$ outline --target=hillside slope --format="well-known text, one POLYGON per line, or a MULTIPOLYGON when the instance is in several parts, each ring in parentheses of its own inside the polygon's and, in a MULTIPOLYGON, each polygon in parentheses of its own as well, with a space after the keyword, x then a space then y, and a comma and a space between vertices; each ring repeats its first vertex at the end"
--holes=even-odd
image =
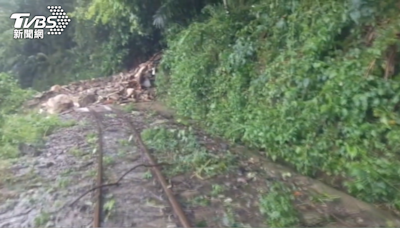
POLYGON ((400 134, 400 98, 399 67, 400 21, 398 4, 394 1, 294 1, 287 4, 279 4, 275 1, 268 0, 249 6, 248 11, 233 8, 229 14, 225 13, 222 7, 207 7, 205 11, 209 17, 205 20, 193 23, 188 28, 172 30, 168 37, 169 50, 165 52, 162 65, 165 75, 158 82, 169 103, 178 113, 200 121, 208 131, 264 150, 268 157, 286 162, 304 174, 331 180, 330 184, 346 190, 358 198, 394 209, 400 209, 399 175, 398 170, 400 163, 398 149, 400 134))

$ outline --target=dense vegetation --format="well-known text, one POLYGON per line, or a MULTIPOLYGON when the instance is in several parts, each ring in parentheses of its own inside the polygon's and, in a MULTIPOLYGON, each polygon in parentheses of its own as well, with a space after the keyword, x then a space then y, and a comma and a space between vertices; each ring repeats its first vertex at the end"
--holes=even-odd
POLYGON ((205 122, 208 130, 232 139, 243 141, 258 148, 264 148, 268 157, 281 160, 292 165, 300 172, 314 176, 323 174, 338 179, 345 189, 354 195, 369 202, 385 203, 400 209, 399 166, 400 118, 399 114, 400 94, 398 51, 400 28, 399 6, 393 1, 293 1, 283 4, 273 1, 262 1, 245 10, 239 8, 226 15, 221 8, 207 7, 208 19, 193 23, 187 28, 172 32, 168 37, 169 48, 164 57, 163 64, 168 75, 162 83, 170 104, 182 114, 205 122))
POLYGON ((59 121, 57 117, 43 118, 43 116, 38 113, 26 112, 21 109, 23 102, 34 94, 34 91, 20 88, 17 81, 9 75, 0 72, 0 92, 1 96, 0 101, 0 160, 3 162, 0 165, 0 171, 7 159, 12 159, 17 158, 20 154, 20 147, 32 144, 40 144, 43 137, 51 132, 58 127, 64 126, 68 126, 72 123, 64 123, 59 121))
POLYGON ((44 14, 46 5, 57 5, 57 1, 43 1, 27 2, 19 0, 7 5, 1 0, 1 14, 6 15, 0 22, 2 30, 0 48, 0 71, 9 72, 18 78, 22 86, 41 89, 55 83, 61 83, 91 77, 104 76, 134 64, 165 47, 162 67, 163 74, 158 77, 159 90, 167 102, 180 114, 201 121, 210 132, 265 150, 267 156, 288 163, 304 174, 312 176, 326 175, 338 180, 341 186, 355 196, 364 200, 400 209, 400 170, 400 155, 398 150, 400 142, 400 84, 399 80, 400 6, 395 0, 381 1, 358 0, 306 1, 295 0, 282 2, 274 0, 254 1, 228 0, 228 15, 222 1, 211 1, 155 0, 147 1, 73 0, 63 1, 62 6, 73 17, 73 22, 62 35, 41 40, 12 40, 11 33, 13 21, 8 18, 11 12, 29 11, 33 14, 44 14))
POLYGON ((186 25, 199 13, 203 6, 214 1, 209 0, 195 1, 165 1, 155 0, 143 2, 138 0, 129 2, 102 0, 84 1, 86 0, 48 1, 43 0, 33 1, 16 0, 12 2, 0 0, 0 26, 2 30, 0 48, 0 71, 13 73, 19 79, 23 87, 31 87, 42 90, 56 83, 64 83, 83 79, 107 76, 122 69, 140 63, 166 45, 162 35, 167 25, 173 21, 182 25, 186 25), (32 15, 51 15, 47 8, 48 5, 61 5, 71 19, 71 23, 60 36, 45 36, 44 40, 36 39, 28 39, 14 40, 12 35, 14 20, 10 19, 11 14, 17 12, 28 12, 32 15))

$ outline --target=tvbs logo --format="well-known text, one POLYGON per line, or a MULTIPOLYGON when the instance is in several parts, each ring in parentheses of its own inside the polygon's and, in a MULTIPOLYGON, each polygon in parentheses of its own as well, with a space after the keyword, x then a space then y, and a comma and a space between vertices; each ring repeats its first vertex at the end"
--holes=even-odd
POLYGON ((10 18, 15 20, 14 27, 14 39, 29 38, 27 39, 39 38, 43 39, 44 29, 50 29, 47 33, 49 35, 60 35, 64 31, 71 20, 67 16, 65 11, 59 6, 48 6, 49 11, 51 12, 52 16, 47 17, 43 16, 35 16, 30 20, 30 13, 16 13, 12 14, 10 18))

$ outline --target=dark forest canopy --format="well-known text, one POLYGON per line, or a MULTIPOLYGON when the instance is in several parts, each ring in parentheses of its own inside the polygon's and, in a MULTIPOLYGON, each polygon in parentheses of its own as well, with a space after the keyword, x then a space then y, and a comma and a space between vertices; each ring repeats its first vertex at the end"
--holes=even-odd
POLYGON ((3 32, 0 38, 4 41, 0 44, 1 55, 0 64, 0 71, 7 72, 11 71, 20 79, 22 87, 32 87, 42 89, 52 84, 65 82, 73 80, 104 76, 131 66, 138 61, 142 61, 157 51, 165 47, 165 31, 174 24, 185 26, 200 15, 203 7, 209 4, 222 4, 222 2, 209 0, 197 1, 162 1, 158 0, 144 1, 90 1, 77 0, 67 1, 46 1, 42 0, 34 1, 19 0, 11 2, 2 0, 0 4, 2 17, 0 23, 3 32), (45 40, 31 39, 16 40, 12 39, 13 26, 14 20, 9 18, 13 12, 28 12, 32 15, 49 15, 50 13, 46 7, 50 5, 61 5, 72 19, 71 23, 60 36, 45 36, 45 40))

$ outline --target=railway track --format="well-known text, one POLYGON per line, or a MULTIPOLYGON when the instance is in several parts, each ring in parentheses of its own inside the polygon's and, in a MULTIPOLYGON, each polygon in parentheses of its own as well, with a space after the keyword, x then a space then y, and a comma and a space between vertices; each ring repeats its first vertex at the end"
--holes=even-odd
POLYGON ((140 166, 148 167, 152 168, 152 171, 158 182, 161 186, 165 195, 168 199, 170 205, 173 210, 174 215, 181 227, 187 228, 191 226, 181 206, 176 199, 170 188, 169 188, 166 180, 159 168, 161 164, 157 164, 156 160, 151 155, 147 147, 141 138, 140 133, 129 118, 124 115, 123 111, 113 108, 111 112, 116 115, 119 119, 123 120, 126 126, 128 127, 136 145, 140 151, 142 164, 134 166, 134 167, 126 172, 114 183, 104 183, 104 169, 103 165, 104 147, 104 125, 103 114, 97 112, 90 108, 90 113, 95 121, 98 135, 97 140, 97 148, 96 153, 97 157, 96 178, 96 187, 90 189, 87 193, 93 190, 95 191, 95 208, 93 216, 93 228, 102 227, 104 211, 103 208, 104 188, 111 186, 119 185, 121 181, 127 174, 140 166))
MULTIPOLYGON (((246 227, 262 227, 265 222, 265 217, 259 214, 259 189, 269 189, 270 184, 279 183, 291 189, 302 190, 293 192, 298 197, 294 205, 304 220, 300 225, 309 227, 317 225, 321 227, 358 227, 385 226, 389 220, 398 225, 398 220, 387 215, 371 206, 342 193, 273 163, 260 155, 258 151, 251 152, 242 147, 229 148, 236 155, 247 153, 242 161, 250 158, 246 164, 246 175, 252 173, 259 178, 243 179, 243 173, 230 173, 208 181, 194 180, 189 171, 169 179, 174 187, 174 192, 188 203, 184 213, 169 189, 159 169, 171 164, 158 163, 150 155, 139 134, 143 129, 150 129, 165 121, 157 117, 152 118, 140 112, 125 113, 116 109, 104 108, 100 105, 92 105, 90 111, 75 111, 59 114, 62 121, 73 120, 75 124, 58 130, 49 135, 38 153, 21 150, 24 154, 12 168, 15 179, 7 186, 3 186, 0 196, 7 196, 0 206, 0 227, 162 227, 191 227, 184 214, 189 215, 192 223, 208 227, 234 227, 230 224, 246 227), (219 192, 218 199, 208 190, 221 183, 227 187, 225 192, 219 192), (313 198, 327 195, 340 196, 333 201, 315 202, 313 198), (211 199, 213 204, 202 205, 190 199, 211 199), (234 213, 234 223, 227 220, 227 212, 234 213), (260 163, 269 168, 266 172, 260 169, 260 163), (144 167, 153 169, 153 178, 144 167), (284 180, 283 176, 288 174, 293 177, 284 180), (255 186, 244 190, 245 186, 255 186), (154 185, 158 178, 159 184, 154 185)), ((218 146, 218 142, 209 140, 199 133, 199 140, 211 149, 210 153, 215 154, 214 146, 218 146)), ((171 124, 166 124, 169 129, 177 129, 171 124)), ((164 159, 173 163, 175 159, 164 159)), ((293 193, 284 191, 281 195, 293 193)), ((193 151, 189 148, 188 155, 193 151)), ((156 150, 154 154, 162 151, 156 150)))

